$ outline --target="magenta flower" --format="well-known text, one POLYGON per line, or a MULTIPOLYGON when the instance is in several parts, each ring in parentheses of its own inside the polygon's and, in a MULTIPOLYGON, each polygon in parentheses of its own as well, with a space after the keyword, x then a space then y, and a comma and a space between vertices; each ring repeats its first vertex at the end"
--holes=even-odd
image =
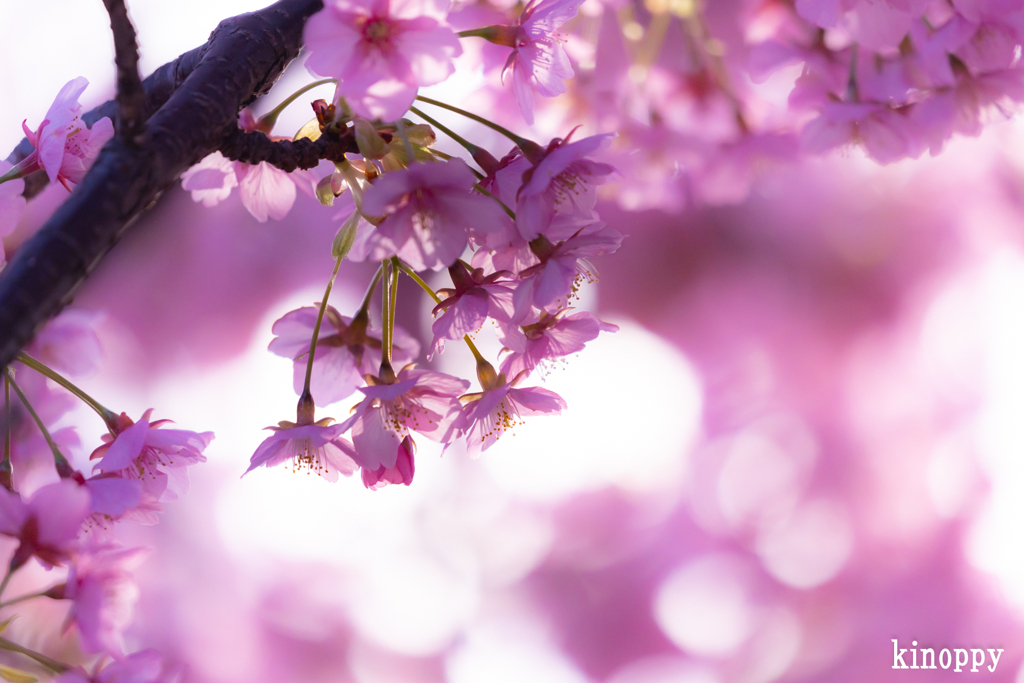
POLYGON ((92 523, 104 529, 109 523, 123 519, 150 525, 157 523, 156 513, 160 511, 159 496, 144 495, 143 482, 137 479, 130 479, 120 476, 118 472, 100 474, 88 478, 76 473, 76 480, 81 476, 79 483, 86 488, 90 496, 90 512, 92 523))
POLYGON ((35 150, 15 166, 22 176, 40 169, 45 170, 51 183, 61 182, 70 192, 72 183, 80 182, 102 146, 112 137, 114 132, 111 120, 105 117, 95 122, 90 130, 80 117, 81 107, 78 100, 89 83, 84 77, 78 77, 69 82, 62 88, 37 129, 33 131, 23 121, 23 131, 35 150))
POLYGON ((141 548, 128 549, 112 544, 96 544, 83 548, 71 562, 63 596, 73 602, 67 617, 67 625, 74 623, 78 627, 83 648, 89 652, 102 652, 118 658, 122 654, 121 635, 132 619, 135 604, 139 591, 133 579, 133 571, 143 559, 144 552, 141 548))
POLYGON ((614 169, 609 165, 586 158, 608 147, 615 134, 609 133, 569 142, 571 135, 564 140, 557 139, 552 142, 539 160, 523 176, 523 184, 518 193, 516 212, 516 222, 522 237, 529 242, 542 234, 548 234, 557 213, 581 221, 578 226, 596 219, 594 209, 597 199, 596 186, 605 182, 614 169))
POLYGON ((239 184, 235 170, 237 164, 223 156, 219 151, 215 151, 187 170, 181 176, 182 188, 190 192, 193 200, 207 207, 212 207, 229 197, 232 189, 239 184))
POLYGON ((272 467, 291 460, 294 471, 305 470, 309 473, 315 473, 332 482, 337 481, 339 473, 349 476, 359 468, 353 457, 354 451, 351 443, 340 436, 345 430, 338 424, 330 425, 332 418, 326 418, 313 424, 299 425, 282 420, 277 427, 266 427, 275 432, 263 441, 252 456, 250 466, 242 476, 261 466, 272 467))
POLYGON ((120 414, 116 437, 106 433, 102 438, 105 443, 90 454, 90 459, 100 459, 93 470, 141 482, 143 499, 151 504, 147 507, 158 509, 157 502, 175 499, 189 488, 186 467, 206 460, 203 451, 215 437, 212 432, 198 433, 186 430, 162 429, 170 420, 150 421, 151 409, 146 411, 138 422, 134 422, 124 413, 120 414))
MULTIPOLYGON (((380 332, 369 327, 368 318, 360 315, 353 319, 342 315, 332 306, 327 306, 316 347, 310 389, 318 405, 327 405, 348 397, 362 384, 364 375, 378 373, 381 364, 382 350, 380 332)), ((294 387, 297 394, 302 392, 310 342, 318 311, 317 307, 302 307, 286 314, 274 323, 272 330, 275 335, 268 348, 272 353, 294 360, 294 387)), ((392 351, 394 364, 398 366, 413 362, 420 353, 420 343, 396 324, 392 351)))
POLYGON ((511 68, 513 89, 523 116, 527 123, 532 125, 534 121, 534 93, 551 98, 567 91, 564 81, 573 77, 574 73, 562 44, 564 37, 556 33, 557 29, 578 13, 579 0, 530 0, 521 14, 513 36, 513 50, 505 66, 506 71, 511 68))
POLYGON ((180 671, 166 669, 162 656, 155 649, 147 649, 113 661, 97 673, 91 676, 79 667, 63 674, 54 680, 54 683, 177 683, 180 679, 180 671))
POLYGON ((513 290, 511 278, 512 274, 507 271, 500 271, 484 277, 482 267, 470 271, 459 261, 448 269, 454 285, 454 289, 442 289, 437 292, 444 300, 433 308, 433 315, 438 316, 431 327, 434 337, 431 356, 443 351, 445 340, 457 340, 480 329, 488 318, 507 323, 511 319, 513 290))
POLYGON ((563 309, 553 316, 542 310, 539 322, 521 327, 514 326, 499 336, 509 353, 502 363, 500 369, 507 376, 515 376, 524 371, 528 373, 543 363, 582 351, 588 341, 595 340, 601 331, 613 332, 618 330, 617 326, 600 321, 590 313, 582 312, 568 315, 569 309, 563 309))
POLYGON ((396 120, 406 112, 415 98, 418 87, 440 83, 454 72, 452 60, 462 52, 458 36, 444 23, 449 3, 443 0, 411 0, 390 2, 386 0, 328 0, 323 10, 308 19, 304 33, 305 46, 311 51, 305 66, 315 74, 339 79, 335 100, 342 96, 356 114, 372 119, 396 120))
POLYGON ((414 164, 407 168, 381 176, 367 190, 363 200, 363 212, 370 215, 387 215, 377 230, 398 247, 398 256, 417 270, 431 269, 438 270, 455 262, 465 249, 468 241, 467 231, 471 229, 485 231, 500 228, 506 217, 496 202, 472 190, 476 180, 470 168, 458 158, 446 162, 414 164))
POLYGON ((541 261, 520 273, 521 281, 513 296, 514 308, 513 321, 519 323, 525 320, 531 310, 531 306, 554 313, 568 304, 578 288, 584 281, 591 282, 596 280, 596 270, 586 259, 616 251, 620 246, 623 236, 615 230, 598 224, 581 230, 572 237, 556 245, 541 236, 531 244, 531 248, 541 261))
POLYGON ((523 424, 523 418, 530 416, 558 414, 567 407, 565 401, 552 391, 538 387, 518 389, 514 386, 526 376, 522 372, 510 382, 506 381, 505 374, 501 372, 493 382, 486 382, 482 392, 462 396, 461 400, 468 403, 453 424, 454 428, 465 434, 469 455, 475 456, 492 445, 507 431, 523 424))
POLYGON ((71 480, 62 480, 40 488, 26 502, 17 494, 0 487, 0 533, 18 540, 19 544, 10 561, 10 568, 15 569, 25 564, 33 555, 46 565, 59 565, 67 561, 76 546, 76 538, 89 512, 90 501, 88 492, 71 480))
MULTIPOLYGON (((374 377, 372 385, 359 389, 367 397, 355 407, 353 415, 341 425, 341 432, 350 430, 355 452, 354 458, 365 471, 376 472, 382 468, 395 468, 404 441, 412 430, 436 442, 447 443, 452 439, 452 423, 460 413, 459 396, 469 387, 469 383, 442 373, 418 369, 410 365, 402 369, 393 383, 386 383, 374 377)), ((411 460, 412 450, 407 444, 406 449, 411 460)))
POLYGON ((376 490, 388 484, 398 485, 399 484, 410 485, 414 477, 415 467, 414 457, 415 445, 410 436, 405 436, 398 448, 395 464, 389 467, 382 465, 374 471, 363 467, 362 472, 362 480, 365 487, 372 490, 376 490))

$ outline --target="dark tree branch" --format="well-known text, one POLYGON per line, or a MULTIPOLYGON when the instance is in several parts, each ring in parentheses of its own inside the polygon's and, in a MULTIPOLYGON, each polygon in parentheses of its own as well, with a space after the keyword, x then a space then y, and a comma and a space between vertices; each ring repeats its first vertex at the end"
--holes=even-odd
MULTIPOLYGON (((235 135, 238 111, 266 93, 301 48, 303 27, 308 17, 322 8, 322 0, 281 0, 266 9, 225 20, 216 29, 205 46, 162 68, 160 78, 149 77, 146 85, 148 118, 137 145, 131 145, 118 135, 109 141, 80 185, 33 237, 21 246, 0 276, 0 367, 6 366, 44 323, 69 303, 76 290, 127 227, 189 168, 235 135)), ((110 115, 109 102, 90 114, 110 115)))
POLYGON ((115 45, 115 63, 117 71, 117 100, 118 110, 116 125, 117 134, 132 144, 136 144, 145 123, 146 96, 138 70, 139 52, 136 37, 136 32, 129 17, 124 0, 104 0, 104 4, 108 12, 115 45))
POLYGON ((327 132, 315 141, 304 138, 297 141, 274 141, 261 132, 246 132, 239 128, 229 134, 222 145, 220 150, 227 158, 252 164, 257 164, 264 161, 287 172, 291 172, 297 168, 308 169, 317 166, 320 160, 341 161, 345 153, 358 153, 358 147, 353 134, 347 133, 340 136, 327 132))

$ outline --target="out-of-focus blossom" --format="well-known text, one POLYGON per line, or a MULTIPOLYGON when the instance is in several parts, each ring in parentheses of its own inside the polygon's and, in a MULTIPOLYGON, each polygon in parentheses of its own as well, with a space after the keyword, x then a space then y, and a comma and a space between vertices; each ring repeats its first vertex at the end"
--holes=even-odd
POLYGON ((92 676, 80 668, 69 671, 54 679, 54 683, 177 683, 181 678, 180 671, 167 668, 160 653, 152 649, 147 649, 113 661, 92 676))
POLYGON ((212 207, 229 197, 233 188, 238 186, 238 179, 235 171, 236 163, 226 158, 219 151, 215 151, 187 170, 181 176, 182 188, 190 192, 193 200, 207 207, 212 207))
POLYGON ((82 106, 77 102, 89 83, 83 76, 70 81, 61 89, 40 125, 33 132, 24 121, 22 126, 26 136, 35 149, 15 167, 23 176, 40 169, 44 169, 51 183, 61 182, 70 192, 71 184, 80 182, 102 146, 112 137, 114 132, 111 120, 105 117, 95 122, 90 130, 80 117, 82 106))
POLYGON ((267 427, 275 432, 262 442, 253 455, 249 467, 243 475, 260 466, 272 467, 290 461, 295 472, 306 470, 310 474, 315 473, 332 482, 337 481, 339 473, 349 476, 358 469, 352 445, 340 435, 345 431, 340 424, 329 425, 330 417, 313 424, 301 425, 283 421, 276 427, 267 427))
MULTIPOLYGON (((380 332, 370 327, 368 316, 343 317, 333 306, 327 306, 318 338, 314 358, 310 389, 317 405, 327 405, 348 397, 362 384, 364 375, 378 373, 381 364, 382 348, 380 332)), ((294 388, 297 395, 302 393, 310 343, 318 312, 317 307, 303 307, 287 313, 274 323, 271 331, 276 335, 268 347, 272 353, 294 360, 294 388)), ((420 343, 396 324, 392 347, 393 363, 399 367, 412 362, 419 356, 420 343)))
MULTIPOLYGON (((14 231, 25 209, 26 201, 22 195, 24 190, 24 180, 18 178, 0 184, 0 238, 10 234, 14 231)), ((11 164, 0 159, 0 178, 12 169, 11 164)), ((5 254, 2 242, 0 240, 0 266, 5 262, 5 254)))
POLYGON ((484 232, 499 229, 507 218, 494 200, 474 192, 475 177, 467 165, 460 158, 441 163, 421 163, 380 177, 367 190, 362 204, 365 214, 387 216, 377 230, 398 247, 398 256, 417 270, 432 269, 436 270, 452 265, 467 246, 469 229, 484 232))
POLYGON ((508 326, 499 332, 499 337, 509 352, 499 368, 507 376, 514 377, 524 371, 529 372, 543 363, 582 351, 588 341, 595 340, 601 331, 613 332, 618 330, 618 326, 602 322, 588 312, 568 313, 569 309, 564 309, 553 315, 542 310, 538 322, 522 326, 508 326))
POLYGON ((88 652, 103 652, 115 657, 122 656, 121 634, 131 621, 139 592, 132 574, 145 555, 141 548, 126 548, 112 544, 94 544, 82 548, 71 561, 63 597, 72 601, 66 624, 75 624, 78 628, 82 645, 88 652))
POLYGON ((26 502, 17 494, 0 487, 0 533, 18 540, 19 544, 10 562, 12 568, 20 567, 31 557, 35 556, 46 565, 59 565, 67 561, 76 544, 76 539, 89 510, 89 496, 86 490, 68 479, 39 488, 26 502))
POLYGON ((355 113, 371 119, 396 120, 404 114, 412 103, 419 87, 439 83, 454 72, 453 59, 462 53, 457 35, 444 23, 449 3, 442 0, 416 0, 408 2, 385 0, 330 0, 322 10, 307 21, 304 33, 304 42, 310 53, 305 66, 315 74, 339 79, 336 98, 343 97, 355 113))
POLYGON ((492 446, 505 432, 523 424, 523 417, 558 414, 567 407, 565 401, 554 392, 540 387, 519 389, 515 387, 526 375, 522 372, 509 383, 503 373, 494 377, 493 368, 490 368, 490 381, 486 381, 482 392, 466 395, 461 398, 466 404, 453 426, 465 435, 469 455, 475 456, 492 446))
POLYGON ((460 413, 459 397, 469 386, 469 382, 438 372, 419 369, 410 365, 401 370, 394 381, 389 383, 374 377, 372 385, 359 389, 367 397, 355 407, 353 415, 341 425, 341 432, 350 430, 357 463, 365 470, 376 472, 382 468, 390 469, 395 467, 402 448, 406 448, 406 453, 411 463, 412 447, 402 444, 412 430, 436 442, 447 443, 452 439, 452 423, 460 413))
POLYGON ((96 331, 96 325, 100 318, 98 314, 72 308, 68 309, 49 321, 35 337, 26 350, 29 354, 57 371, 72 375, 87 375, 94 371, 102 359, 102 349, 96 331))
MULTIPOLYGON (((157 502, 173 500, 188 490, 187 466, 206 461, 203 451, 215 437, 212 432, 197 433, 192 431, 161 428, 171 420, 149 421, 153 410, 149 408, 138 422, 133 422, 124 412, 119 416, 117 435, 104 434, 101 439, 105 442, 91 453, 90 459, 99 459, 94 470, 141 482, 145 506, 134 510, 138 515, 138 522, 156 523, 151 509, 157 502)), ((131 494, 126 488, 122 493, 127 496, 131 494)))

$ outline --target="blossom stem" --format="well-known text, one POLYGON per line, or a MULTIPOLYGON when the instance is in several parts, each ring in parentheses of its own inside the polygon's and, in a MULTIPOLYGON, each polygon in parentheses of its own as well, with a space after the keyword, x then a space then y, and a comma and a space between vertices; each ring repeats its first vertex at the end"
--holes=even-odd
POLYGON ((275 125, 278 117, 285 109, 299 97, 310 90, 329 83, 336 83, 336 79, 331 78, 327 78, 312 82, 302 87, 293 93, 268 113, 261 117, 257 123, 257 128, 265 131, 268 135, 275 125))
MULTIPOLYGON (((34 409, 21 389, 15 381, 7 368, 4 372, 6 380, 15 391, 28 412, 36 423, 52 452, 54 457, 55 465, 57 472, 61 478, 66 478, 73 475, 74 471, 53 440, 49 432, 43 422, 34 409)), ((0 594, 2 594, 2 586, 0 586, 0 594)))
POLYGON ((476 154, 480 148, 465 139, 433 118, 427 115, 415 107, 410 107, 410 111, 423 119, 432 126, 445 134, 466 149, 472 155, 476 154))
POLYGON ((0 580, 0 597, 6 589, 13 575, 16 570, 13 565, 13 557, 12 562, 8 564, 8 566, 2 580, 0 580))
POLYGON ((0 648, 21 654, 32 659, 55 673, 63 673, 69 670, 71 667, 32 650, 23 647, 7 639, 0 636, 0 648))
MULTIPOLYGON (((436 149, 429 149, 429 152, 437 158, 447 161, 457 158, 459 158, 436 149)), ((478 180, 483 180, 486 176, 476 169, 469 167, 478 180)))
MULTIPOLYGON (((427 292, 436 303, 442 303, 442 299, 438 297, 434 290, 407 265, 399 260, 397 263, 398 267, 410 277, 426 292, 427 292)), ((487 363, 468 335, 465 335, 463 339, 472 353, 478 364, 482 362, 487 363)))
POLYGON ((489 120, 467 111, 445 103, 422 96, 416 96, 417 100, 443 108, 480 123, 505 136, 511 140, 525 152, 527 148, 532 149, 540 147, 536 143, 516 135, 507 129, 489 120))
POLYGON ((18 166, 15 166, 6 173, 0 176, 0 184, 13 180, 17 180, 25 176, 22 171, 18 166))
POLYGON ((383 270, 383 263, 378 268, 364 296, 361 306, 353 317, 354 318, 367 315, 373 293, 382 276, 383 270))
POLYGON ((516 216, 513 210, 510 208, 496 196, 484 188, 478 183, 473 185, 477 191, 492 199, 497 202, 511 219, 515 221, 516 216))
POLYGON ((22 602, 39 597, 50 597, 50 589, 46 589, 48 590, 24 595, 6 601, 0 602, 0 609, 22 602))
POLYGON ((117 415, 105 407, 71 382, 41 362, 29 356, 23 352, 19 352, 16 360, 54 381, 72 393, 94 410, 103 420, 113 435, 119 427, 117 415))
POLYGON ((392 352, 397 303, 398 284, 400 271, 397 261, 397 256, 391 258, 392 283, 391 288, 390 319, 388 323, 388 356, 390 362, 392 358, 392 352))
POLYGON ((4 445, 3 458, 0 462, 0 482, 8 491, 13 491, 11 455, 12 412, 10 402, 10 385, 5 373, 4 378, 4 445))
POLYGON ((320 307, 311 338, 303 389, 298 405, 298 424, 312 424, 314 407, 310 388, 315 350, 322 321, 333 285, 343 259, 337 258, 322 301, 320 307), (308 418, 309 422, 303 422, 303 417, 308 418))

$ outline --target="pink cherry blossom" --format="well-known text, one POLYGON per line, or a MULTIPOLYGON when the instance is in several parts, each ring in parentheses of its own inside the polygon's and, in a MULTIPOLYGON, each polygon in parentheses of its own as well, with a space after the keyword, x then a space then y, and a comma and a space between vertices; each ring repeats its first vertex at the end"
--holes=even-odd
POLYGON ((389 484, 397 485, 402 484, 407 486, 411 484, 415 471, 415 444, 410 436, 406 436, 399 445, 394 466, 388 467, 382 465, 374 471, 363 467, 361 477, 365 487, 374 490, 389 484))
POLYGON ((111 543, 86 545, 76 556, 71 563, 63 596, 73 602, 66 623, 77 625, 83 648, 89 652, 102 652, 117 657, 122 654, 121 634, 131 621, 139 593, 132 574, 145 555, 141 548, 125 548, 111 543))
POLYGON ((485 277, 482 267, 469 271, 464 264, 458 262, 449 268, 454 287, 438 290, 437 294, 444 299, 435 306, 432 312, 437 317, 432 326, 434 339, 431 351, 432 356, 443 351, 445 340, 457 340, 480 329, 488 318, 507 323, 511 319, 513 290, 510 271, 499 271, 485 277))
MULTIPOLYGON (((162 428, 169 420, 150 421, 152 409, 146 411, 138 422, 134 422, 124 413, 120 414, 116 437, 106 433, 102 438, 105 443, 93 451, 89 459, 99 459, 94 470, 141 482, 146 509, 159 509, 156 503, 176 499, 188 490, 189 482, 186 467, 204 461, 203 451, 215 437, 212 432, 197 433, 192 431, 162 428)), ((138 521, 156 522, 150 515, 142 514, 138 521)))
POLYGON ((580 4, 578 0, 531 0, 522 11, 514 35, 514 48, 504 68, 512 70, 512 85, 523 116, 527 123, 532 125, 534 121, 534 93, 546 97, 554 97, 567 91, 564 80, 572 78, 574 73, 562 44, 566 38, 556 33, 560 26, 576 15, 580 4))
POLYGON ((514 326, 498 336, 509 352, 500 367, 501 372, 513 377, 524 371, 528 372, 544 363, 582 351, 586 342, 596 339, 601 331, 613 332, 618 330, 618 326, 602 322, 586 311, 568 315, 569 309, 564 309, 553 316, 542 310, 538 322, 521 327, 514 326))
POLYGON ((183 189, 190 191, 193 201, 200 202, 207 207, 212 207, 229 197, 232 189, 238 185, 238 179, 235 171, 237 162, 233 162, 222 155, 219 151, 215 151, 183 173, 181 177, 183 189))
MULTIPOLYGON (((350 430, 355 453, 354 458, 365 471, 376 472, 382 468, 388 469, 396 467, 403 441, 413 430, 436 442, 447 443, 452 439, 452 423, 460 413, 459 397, 469 386, 469 382, 438 372, 419 369, 410 365, 401 370, 394 382, 388 383, 374 377, 374 384, 359 389, 367 397, 355 407, 353 415, 341 425, 343 431, 350 430)), ((412 451, 407 448, 410 458, 412 451)))
POLYGON ((102 359, 102 349, 95 328, 103 315, 73 308, 69 308, 48 322, 36 336, 26 350, 28 354, 60 372, 72 375, 87 375, 96 370, 102 359))
POLYGON ((521 322, 526 319, 532 306, 554 312, 568 304, 582 282, 596 280, 596 270, 586 259, 617 251, 623 236, 612 228, 599 224, 580 230, 572 237, 556 245, 541 237, 531 243, 531 248, 541 261, 520 273, 521 281, 514 294, 514 322, 521 322))
POLYGON ((97 673, 91 676, 80 668, 69 671, 54 679, 54 683, 178 683, 181 679, 181 671, 174 669, 170 669, 165 666, 162 656, 155 649, 147 649, 112 661, 97 673))
POLYGON ((444 23, 449 3, 444 0, 328 0, 323 10, 310 18, 304 30, 305 44, 310 53, 305 66, 315 74, 339 79, 336 98, 343 97, 356 114, 373 119, 396 120, 406 112, 415 98, 418 87, 440 83, 454 72, 453 59, 462 53, 458 36, 444 23))
POLYGON ((26 136, 35 150, 15 166, 23 176, 40 169, 44 169, 52 183, 61 182, 70 192, 71 184, 80 182, 102 146, 112 137, 114 132, 111 120, 105 117, 95 122, 90 130, 80 117, 82 106, 77 101, 89 83, 84 77, 78 77, 69 82, 61 89, 42 122, 34 132, 28 128, 26 120, 22 126, 26 136))
POLYGON ((71 480, 62 480, 38 489, 26 502, 17 494, 0 487, 0 533, 17 539, 20 543, 10 562, 11 569, 22 566, 33 555, 46 565, 59 565, 67 561, 76 546, 76 539, 89 510, 89 493, 71 480))
POLYGON ((482 392, 461 397, 463 401, 469 401, 453 424, 455 428, 465 434, 468 452, 473 457, 490 447, 507 431, 523 424, 523 418, 530 416, 558 414, 567 407, 565 401, 552 391, 539 387, 519 389, 514 386, 525 377, 525 373, 521 373, 510 382, 506 381, 504 372, 497 377, 492 386, 485 386, 482 392))
POLYGON ((467 165, 459 158, 447 162, 414 164, 406 169, 386 174, 377 179, 367 190, 363 200, 363 212, 370 215, 387 215, 377 230, 397 246, 399 256, 416 270, 432 269, 437 270, 450 265, 461 256, 468 242, 468 230, 497 230, 507 218, 494 200, 474 192, 475 177, 467 165))
MULTIPOLYGON (((319 334, 314 359, 310 390, 318 405, 327 405, 348 397, 362 384, 364 375, 378 373, 381 363, 382 349, 380 331, 370 327, 367 315, 351 318, 341 315, 333 306, 327 306, 319 334)), ((318 312, 318 307, 302 307, 285 314, 273 324, 272 331, 276 336, 269 345, 270 352, 294 360, 293 380, 295 392, 301 394, 304 383, 309 347, 318 312)), ((413 362, 419 355, 420 343, 396 324, 392 348, 393 364, 400 366, 413 362)))
POLYGON ((610 166, 587 158, 607 148, 615 134, 610 133, 588 137, 574 142, 557 139, 551 143, 541 158, 524 175, 516 207, 516 223, 523 238, 529 242, 542 234, 547 234, 557 214, 590 222, 596 218, 594 211, 597 199, 596 186, 605 182, 614 169, 610 166))
POLYGON ((266 427, 275 432, 260 444, 251 459, 250 465, 243 476, 259 466, 272 467, 290 461, 295 472, 305 470, 309 473, 315 473, 332 482, 337 481, 339 473, 349 477, 359 467, 353 458, 354 450, 351 444, 340 435, 345 431, 340 424, 330 425, 328 418, 314 424, 298 425, 288 422, 281 422, 278 427, 266 427))

